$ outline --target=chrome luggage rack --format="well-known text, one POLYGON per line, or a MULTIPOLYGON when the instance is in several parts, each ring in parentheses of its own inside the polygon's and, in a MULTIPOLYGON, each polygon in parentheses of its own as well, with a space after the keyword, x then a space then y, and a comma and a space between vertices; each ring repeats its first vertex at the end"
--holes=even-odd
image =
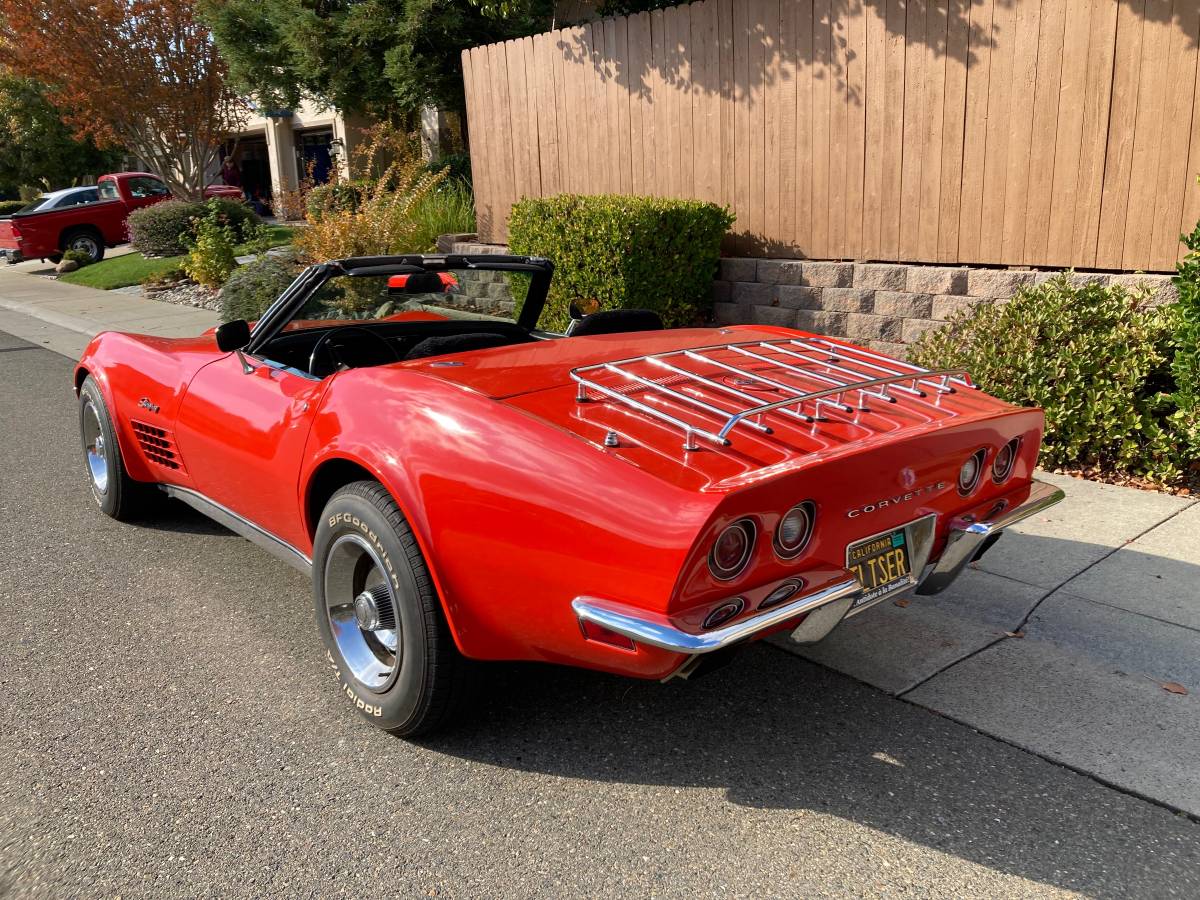
POLYGON ((814 337, 732 343, 671 351, 576 368, 569 373, 578 386, 576 399, 581 404, 606 397, 684 432, 684 451, 698 450, 697 437, 720 446, 730 446, 729 433, 738 425, 765 435, 773 432, 763 417, 772 411, 806 423, 817 423, 822 406, 854 415, 868 410, 868 398, 887 403, 897 402, 891 391, 916 398, 955 393, 957 387, 977 390, 965 369, 929 370, 864 350, 814 337), (764 404, 747 390, 767 390, 785 397, 764 404), (685 407, 699 415, 694 420, 659 407, 663 403, 685 407), (814 390, 783 380, 787 378, 828 385, 814 390), (728 399, 732 409, 714 403, 713 391, 728 399), (620 387, 599 383, 597 375, 609 375, 620 387), (804 411, 805 404, 811 404, 811 414, 804 411))

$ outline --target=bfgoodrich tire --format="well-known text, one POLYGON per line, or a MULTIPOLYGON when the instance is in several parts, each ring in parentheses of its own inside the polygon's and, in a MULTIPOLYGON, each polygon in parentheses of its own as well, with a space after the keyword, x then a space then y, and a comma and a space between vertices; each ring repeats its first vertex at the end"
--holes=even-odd
POLYGON ((364 718, 391 734, 408 737, 431 733, 449 722, 466 695, 468 662, 457 652, 426 564, 408 522, 384 487, 373 481, 359 481, 339 489, 326 505, 315 535, 313 562, 314 601, 317 623, 341 691, 364 718))
POLYGON ((103 513, 115 519, 125 521, 137 517, 144 512, 149 485, 134 480, 128 476, 110 415, 99 387, 92 377, 88 376, 81 387, 79 399, 79 424, 85 467, 89 480, 92 496, 103 513))

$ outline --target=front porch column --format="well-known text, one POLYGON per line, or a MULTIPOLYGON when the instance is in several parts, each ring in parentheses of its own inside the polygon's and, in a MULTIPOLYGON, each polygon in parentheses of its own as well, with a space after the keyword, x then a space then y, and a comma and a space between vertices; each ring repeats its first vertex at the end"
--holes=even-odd
POLYGON ((266 133, 267 152, 271 178, 272 194, 277 197, 297 190, 299 185, 296 156, 295 141, 292 116, 289 111, 287 114, 268 114, 266 133))

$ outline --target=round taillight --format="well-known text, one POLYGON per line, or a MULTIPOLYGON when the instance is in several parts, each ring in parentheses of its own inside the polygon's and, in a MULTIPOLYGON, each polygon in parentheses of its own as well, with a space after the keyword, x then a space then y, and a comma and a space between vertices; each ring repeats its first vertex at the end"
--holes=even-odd
POLYGON ((803 586, 803 582, 799 580, 789 580, 782 583, 760 602, 758 609, 763 610, 777 606, 792 598, 803 586))
POLYGON ((775 534, 775 550, 781 558, 789 559, 796 557, 807 545, 812 535, 815 519, 815 505, 810 501, 805 501, 791 508, 782 518, 775 534))
POLYGON ((742 519, 726 527, 717 538, 709 554, 709 569, 715 577, 722 580, 729 580, 740 574, 748 562, 752 552, 755 530, 753 522, 748 519, 742 519))
POLYGON ((992 477, 995 482, 1000 483, 1006 481, 1012 473, 1017 458, 1019 447, 1019 439, 1014 438, 1003 446, 997 453, 992 465, 992 477))
POLYGON ((983 467, 985 455, 985 450, 980 450, 967 459, 960 469, 957 485, 960 493, 965 495, 971 493, 978 484, 983 467))
POLYGON ((704 629, 714 628, 729 621, 741 612, 745 606, 742 598, 735 598, 722 604, 711 611, 705 619, 702 625, 704 629))

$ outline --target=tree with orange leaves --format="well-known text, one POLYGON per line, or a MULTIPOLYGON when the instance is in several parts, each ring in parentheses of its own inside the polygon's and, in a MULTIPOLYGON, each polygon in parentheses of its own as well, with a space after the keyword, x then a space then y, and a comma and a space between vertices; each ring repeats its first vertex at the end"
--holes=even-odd
POLYGON ((190 0, 0 0, 0 61, 19 74, 47 85, 50 99, 66 113, 65 117, 79 138, 92 137, 99 146, 121 145, 153 168, 180 198, 199 199, 219 146, 244 121, 249 108, 226 87, 225 68, 205 26, 193 18, 190 0))

